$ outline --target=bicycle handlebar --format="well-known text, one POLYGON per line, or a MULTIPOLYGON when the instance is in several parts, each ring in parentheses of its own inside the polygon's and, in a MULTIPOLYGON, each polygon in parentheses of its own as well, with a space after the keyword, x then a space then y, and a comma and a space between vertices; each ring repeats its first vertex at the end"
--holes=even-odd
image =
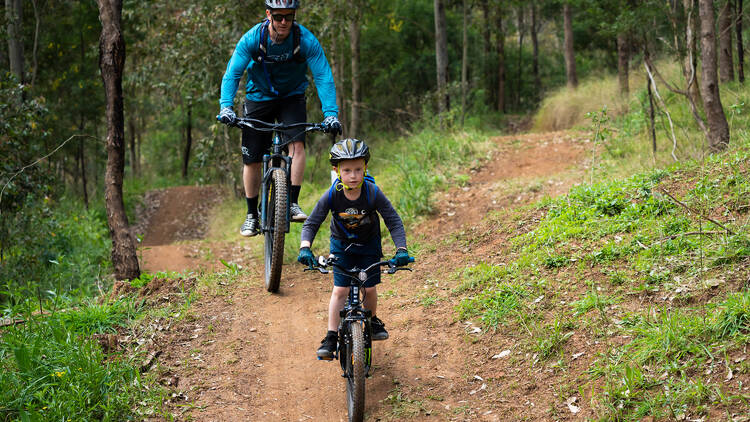
POLYGON ((290 124, 280 123, 272 123, 250 118, 240 118, 239 116, 231 126, 243 128, 248 128, 264 132, 271 132, 275 130, 279 131, 284 130, 300 128, 304 128, 306 132, 309 131, 319 131, 327 133, 328 131, 327 127, 321 123, 294 123, 290 124))
MULTIPOLYGON (((337 259, 334 255, 327 258, 319 255, 318 261, 318 265, 309 267, 303 271, 307 271, 318 270, 320 273, 327 274, 332 271, 325 268, 331 266, 342 271, 347 275, 354 277, 354 275, 363 271, 366 273, 371 269, 376 267, 387 266, 388 268, 380 271, 383 273, 392 274, 398 271, 403 270, 412 271, 412 268, 402 267, 397 267, 389 261, 382 261, 374 263, 364 269, 355 268, 347 269, 341 266, 336 263, 337 259)), ((411 256, 409 262, 415 262, 414 258, 411 256)))

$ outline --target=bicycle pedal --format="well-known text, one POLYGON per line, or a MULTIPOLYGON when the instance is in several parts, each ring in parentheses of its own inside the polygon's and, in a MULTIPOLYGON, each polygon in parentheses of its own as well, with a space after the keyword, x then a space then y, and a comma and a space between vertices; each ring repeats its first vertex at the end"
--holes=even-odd
POLYGON ((325 358, 323 357, 319 357, 318 355, 317 359, 323 361, 332 361, 333 359, 333 357, 325 358))

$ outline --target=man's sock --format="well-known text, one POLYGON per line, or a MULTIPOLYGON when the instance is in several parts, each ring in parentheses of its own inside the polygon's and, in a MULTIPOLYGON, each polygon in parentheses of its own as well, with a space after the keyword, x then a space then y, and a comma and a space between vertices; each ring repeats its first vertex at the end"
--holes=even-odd
POLYGON ((258 196, 254 196, 256 197, 248 198, 246 197, 248 211, 247 213, 257 217, 258 213, 258 196))
POLYGON ((299 186, 291 185, 290 196, 290 203, 298 203, 299 195, 300 194, 301 186, 299 186))

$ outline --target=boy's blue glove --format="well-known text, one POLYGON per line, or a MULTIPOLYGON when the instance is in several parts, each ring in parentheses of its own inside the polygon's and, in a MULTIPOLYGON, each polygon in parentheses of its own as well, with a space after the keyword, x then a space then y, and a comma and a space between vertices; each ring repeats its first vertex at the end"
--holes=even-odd
POLYGON ((415 260, 408 253, 408 251, 404 249, 399 249, 394 256, 389 262, 396 266, 405 266, 415 260))
POLYGON ((314 267, 316 262, 314 256, 309 247, 304 247, 300 249, 297 261, 302 264, 309 267, 314 267))

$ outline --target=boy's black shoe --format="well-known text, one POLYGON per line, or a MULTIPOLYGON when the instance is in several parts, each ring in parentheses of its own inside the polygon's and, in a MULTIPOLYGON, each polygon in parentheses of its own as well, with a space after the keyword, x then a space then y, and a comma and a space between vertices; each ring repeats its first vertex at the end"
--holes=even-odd
POLYGON ((380 319, 375 316, 374 315, 371 319, 372 336, 372 340, 385 340, 389 338, 389 334, 385 328, 384 324, 380 319))
POLYGON ((337 333, 332 331, 328 331, 325 337, 322 341, 320 346, 317 351, 317 355, 318 359, 323 360, 332 360, 336 350, 338 337, 337 333))

